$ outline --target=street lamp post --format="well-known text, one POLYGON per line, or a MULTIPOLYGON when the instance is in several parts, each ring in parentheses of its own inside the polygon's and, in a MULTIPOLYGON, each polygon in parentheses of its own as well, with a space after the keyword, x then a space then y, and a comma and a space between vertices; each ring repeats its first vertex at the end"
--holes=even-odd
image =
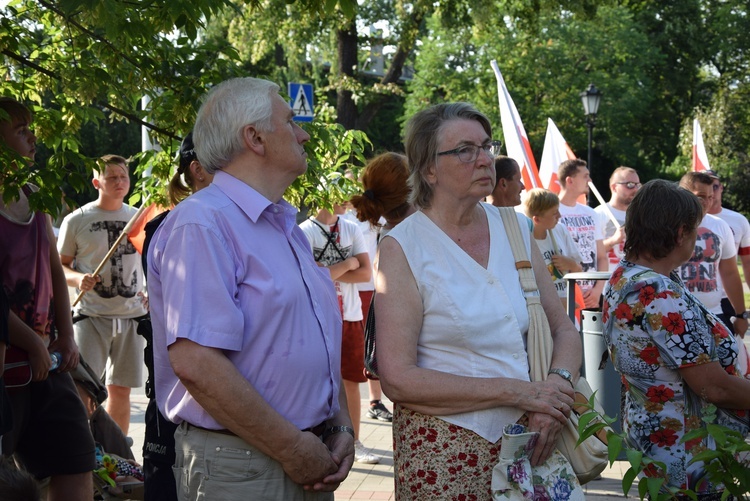
POLYGON ((596 117, 602 94, 591 82, 586 90, 580 93, 586 117, 586 125, 588 129, 588 165, 590 172, 592 168, 592 131, 595 125, 596 117))

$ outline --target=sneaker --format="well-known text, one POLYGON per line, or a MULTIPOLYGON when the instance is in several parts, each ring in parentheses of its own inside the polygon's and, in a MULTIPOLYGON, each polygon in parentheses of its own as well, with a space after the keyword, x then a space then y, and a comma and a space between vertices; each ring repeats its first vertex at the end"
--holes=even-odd
POLYGON ((375 464, 379 463, 379 458, 375 455, 370 452, 359 440, 356 440, 354 445, 355 451, 355 462, 367 464, 375 464))
POLYGON ((387 422, 392 422, 393 418, 392 414, 385 406, 381 401, 378 401, 374 404, 370 403, 370 407, 366 414, 368 418, 374 419, 387 422))

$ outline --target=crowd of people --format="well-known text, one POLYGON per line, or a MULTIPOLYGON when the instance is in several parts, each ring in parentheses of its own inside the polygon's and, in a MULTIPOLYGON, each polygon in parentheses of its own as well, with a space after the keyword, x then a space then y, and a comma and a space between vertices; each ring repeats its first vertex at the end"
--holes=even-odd
MULTIPOLYGON (((666 470, 648 472, 665 478, 668 486, 720 497, 723 485, 706 482, 704 464, 690 461, 698 451, 717 447, 711 438, 678 445, 681 437, 698 426, 709 403, 719 407, 718 422, 747 435, 750 386, 742 343, 748 324, 737 259, 750 268, 750 226, 744 216, 721 207, 722 182, 714 172, 687 173, 678 185, 657 179, 642 186, 635 168, 615 168, 609 181, 611 200, 594 210, 580 201, 589 193, 589 166, 580 159, 563 161, 558 170, 559 194, 543 189, 524 190, 519 164, 499 152, 488 118, 467 103, 444 103, 419 111, 405 124, 405 155, 389 151, 371 158, 361 175, 361 193, 298 223, 298 210, 283 199, 284 191, 308 168, 304 144, 311 138, 293 119, 293 112, 272 81, 239 77, 213 87, 199 108, 193 131, 182 141, 177 169, 168 189, 173 207, 148 223, 142 255, 121 233, 136 211, 123 202, 131 187, 127 159, 112 154, 100 158, 91 180, 99 198, 67 215, 56 239, 49 216, 30 210, 31 185, 19 186, 18 200, 0 203, 0 300, 0 361, 17 351, 27 358, 31 383, 0 393, 1 454, 14 457, 23 470, 8 476, 0 463, 0 484, 50 478, 48 499, 91 499, 95 449, 85 410, 71 376, 81 358, 107 383, 107 411, 125 436, 130 420, 130 390, 143 386, 142 365, 148 368, 144 456, 145 500, 238 499, 330 500, 354 464, 380 461, 360 440, 360 416, 392 423, 396 499, 493 499, 492 477, 508 426, 520 426, 537 435, 528 452, 538 495, 551 499, 576 499, 583 492, 572 468, 554 446, 574 406, 574 389, 582 362, 581 337, 564 311, 565 273, 580 271, 610 271, 610 281, 581 282, 585 308, 603 308, 605 341, 626 389, 622 421, 629 445, 666 464, 666 470), (512 246, 525 249, 554 343, 547 380, 532 381, 529 374, 528 305, 512 246), (370 310, 375 316, 379 380, 365 370, 364 325, 370 310), (511 233, 496 207, 515 207, 520 236, 511 233), (360 384, 368 382, 370 408, 361 409, 360 384), (80 294, 71 310, 68 285, 80 294), (382 402, 383 392, 395 404, 392 412, 382 402), (61 359, 53 371, 51 352, 61 359)), ((37 149, 29 110, 16 100, 0 97, 0 132, 5 147, 32 163, 37 149)))

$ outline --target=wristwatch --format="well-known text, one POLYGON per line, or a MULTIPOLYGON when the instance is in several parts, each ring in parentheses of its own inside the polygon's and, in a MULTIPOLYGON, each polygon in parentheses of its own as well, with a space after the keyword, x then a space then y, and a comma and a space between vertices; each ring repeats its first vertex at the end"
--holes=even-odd
POLYGON ((745 311, 739 313, 735 313, 735 318, 741 318, 746 320, 750 318, 750 312, 747 311, 747 310, 743 310, 745 311))
POLYGON ((348 426, 342 425, 338 425, 327 428, 324 432, 322 436, 322 440, 325 441, 329 437, 337 433, 346 432, 350 434, 354 439, 355 433, 353 428, 348 426))
POLYGON ((572 374, 568 370, 560 368, 551 368, 548 372, 548 374, 555 374, 561 377, 566 380, 573 386, 572 374))

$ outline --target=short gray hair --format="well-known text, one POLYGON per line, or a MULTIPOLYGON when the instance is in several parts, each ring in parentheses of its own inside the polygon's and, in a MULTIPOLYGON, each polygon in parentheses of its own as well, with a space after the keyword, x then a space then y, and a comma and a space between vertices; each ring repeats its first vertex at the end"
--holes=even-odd
POLYGON ((491 124, 487 117, 470 104, 463 102, 439 104, 421 111, 412 116, 406 124, 405 137, 404 141, 407 159, 410 171, 409 184, 411 188, 410 203, 420 208, 429 208, 433 194, 433 189, 426 179, 427 170, 436 162, 437 157, 439 136, 445 123, 456 119, 474 120, 480 123, 488 136, 492 136, 491 124))
POLYGON ((201 165, 210 174, 227 166, 232 159, 244 149, 242 134, 243 128, 247 125, 253 125, 260 130, 267 132, 271 130, 272 94, 279 92, 279 85, 269 81, 250 77, 227 80, 213 88, 204 99, 197 116, 193 131, 193 140, 196 154, 201 165))

